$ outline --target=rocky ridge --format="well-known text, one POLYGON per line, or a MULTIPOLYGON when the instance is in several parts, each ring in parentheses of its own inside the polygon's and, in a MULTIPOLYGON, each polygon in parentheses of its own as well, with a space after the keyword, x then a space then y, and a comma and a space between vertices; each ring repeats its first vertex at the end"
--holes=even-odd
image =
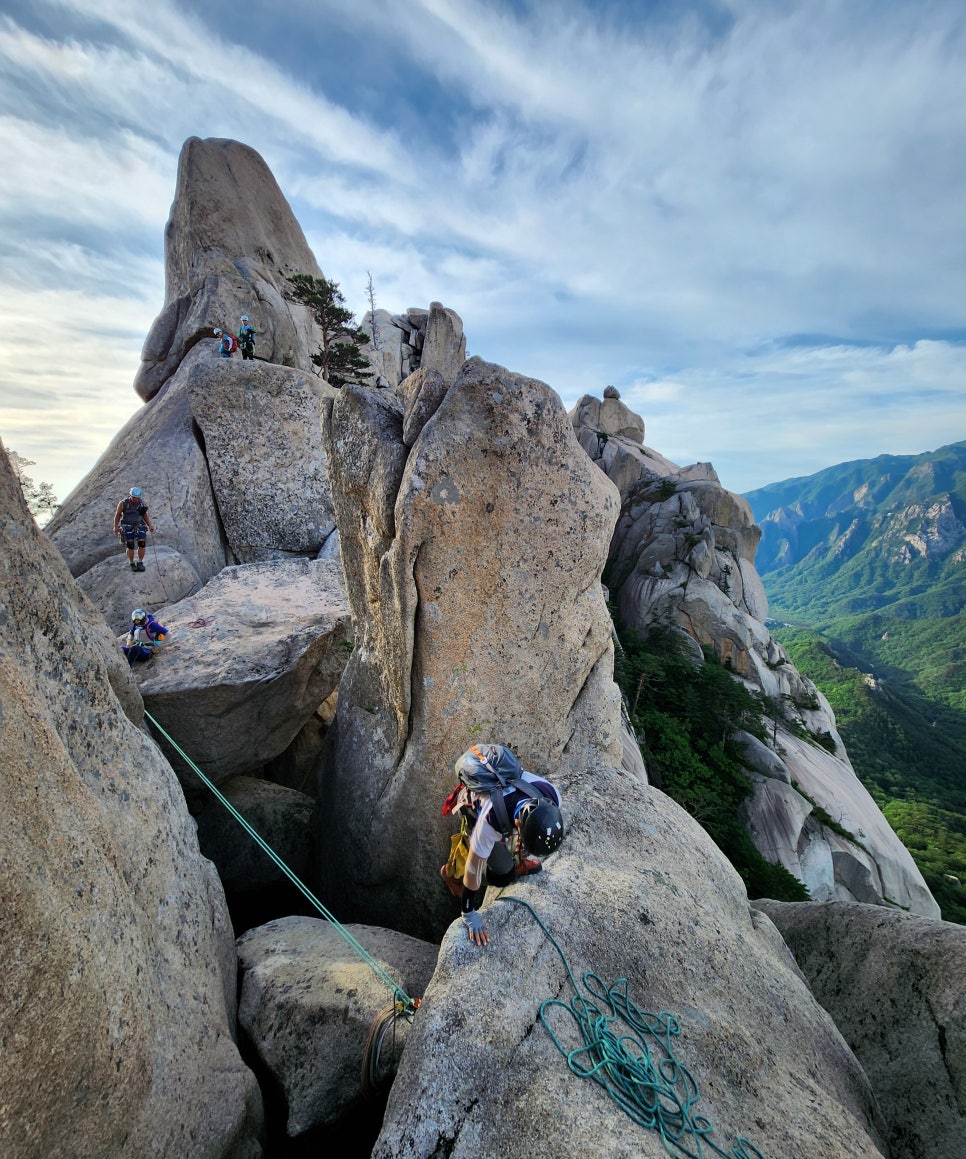
POLYGON ((760 535, 746 500, 723 489, 709 464, 680 468, 643 447, 644 425, 617 397, 596 400, 584 396, 570 414, 581 445, 621 489, 622 507, 610 549, 606 579, 624 628, 644 635, 654 625, 675 625, 698 645, 707 646, 749 687, 764 694, 777 707, 773 735, 766 745, 748 738, 745 751, 755 793, 744 809, 744 821, 756 846, 769 861, 782 865, 806 885, 813 899, 889 903, 935 918, 940 912, 914 862, 851 767, 828 701, 794 666, 767 628, 768 604, 753 562, 760 535), (834 830, 820 821, 817 806, 838 822, 834 830))
MULTIPOLYGON (((199 340, 165 366, 166 378, 139 417, 143 454, 121 438, 69 501, 51 535, 80 578, 123 557, 109 539, 92 552, 88 536, 135 475, 181 447, 196 483, 151 475, 149 501, 164 520, 166 553, 194 569, 193 585, 166 600, 160 567, 133 582, 117 607, 97 588, 109 618, 130 603, 170 604, 178 631, 139 679, 150 710, 150 682, 209 613, 187 616, 230 577, 312 572, 337 541, 354 630, 333 717, 312 703, 326 687, 307 693, 268 748, 240 753, 223 784, 235 798, 282 818, 315 816, 317 888, 342 918, 380 927, 380 955, 403 966, 414 931, 438 958, 410 1033, 374 1155, 542 1154, 664 1155, 663 1144, 570 1074, 537 1018, 545 997, 568 995, 564 964, 524 901, 556 937, 577 977, 593 968, 608 982, 624 976, 638 1005, 682 1016, 681 1056, 697 1077, 717 1141, 747 1135, 767 1155, 806 1159, 816 1154, 909 1159, 924 1152, 889 1150, 875 1092, 850 1048, 810 991, 770 919, 749 909, 743 884, 701 828, 666 796, 620 767, 626 748, 601 579, 605 564, 624 568, 622 606, 646 627, 653 616, 676 616, 696 641, 708 639, 745 679, 794 687, 759 627, 763 600, 753 563, 757 532, 742 502, 721 489, 709 464, 680 469, 643 445, 644 423, 614 398, 580 400, 585 421, 573 421, 551 387, 475 358, 463 363, 462 324, 440 307, 437 351, 383 386, 315 392, 301 365, 259 364, 223 363, 199 340), (529 767, 549 773, 563 789, 568 838, 540 876, 517 882, 484 909, 494 940, 486 954, 469 945, 437 873, 450 829, 435 812, 453 777, 448 768, 470 738, 512 739, 529 767), (310 545, 274 517, 271 480, 296 473, 303 444, 306 461, 323 464, 310 511, 332 511, 335 529, 310 545), (209 388, 255 423, 265 395, 264 463, 203 409, 209 388), (318 815, 305 799, 277 793, 265 778, 308 768, 318 772, 318 815), (280 441, 275 430, 289 395, 303 417, 280 441)), ((338 1116, 355 1093, 332 1080, 357 1058, 357 1037, 340 1043, 338 1027, 374 1011, 314 937, 282 938, 266 925, 240 947, 246 1040, 289 1092, 291 1130, 309 1123, 302 1110, 327 1092, 326 1115, 338 1116), (318 1052, 319 1010, 328 1010, 333 1033, 321 1036, 331 1061, 310 1079, 302 1063, 318 1052), (279 969, 282 985, 264 986, 257 975, 279 969), (286 1044, 271 1042, 275 1025, 285 1027, 286 1044)), ((232 1070, 233 1095, 218 1102, 221 1135, 210 1146, 186 1142, 200 1113, 187 1097, 159 1128, 155 1103, 141 1106, 146 1151, 121 1141, 114 1154, 258 1154, 259 1138, 251 1072, 232 1070)), ((145 828, 139 850, 178 849, 185 884, 224 916, 224 897, 199 852, 172 769, 137 729, 138 745, 164 773, 175 813, 145 828)), ((281 267, 287 259, 249 230, 266 216, 261 206, 233 237, 227 227, 212 231, 235 272, 218 281, 226 312, 250 310, 250 282, 233 280, 265 249, 281 267)), ((102 621, 65 575, 58 608, 86 608, 83 665, 94 646, 135 721, 142 703, 102 621)), ((319 670, 294 641, 289 660, 252 684, 249 717, 264 735, 280 710, 276 684, 301 664, 308 691, 319 670)), ((209 181, 202 200, 180 180, 166 245, 179 270, 194 243, 185 206, 223 204, 209 181)), ((181 172, 213 173, 228 153, 235 171, 252 152, 234 143, 189 141, 181 172)), ((787 755, 748 740, 749 765, 786 789, 787 755)), ((66 1102, 48 1124, 96 1141, 100 1124, 66 1102)), ((219 710, 199 704, 197 735, 219 754, 219 710)), ((24 640, 57 617, 26 601, 17 610, 24 640)), ((91 771, 110 765, 95 731, 80 739, 91 771)), ((101 946, 121 980, 131 966, 111 949, 110 918, 101 946)), ((99 728, 115 729, 120 707, 95 701, 99 728)), ((30 1092, 19 1089, 0 1126, 19 1121, 30 1092)), ((96 694, 69 673, 65 689, 80 704, 96 694)), ((850 891, 860 875, 848 850, 851 868, 828 879, 850 891)), ((188 1051, 180 1061, 191 1085, 206 1065, 188 1051)), ((225 877, 239 863, 228 841, 217 848, 225 877)), ((44 992, 36 1016, 56 1025, 58 1007, 44 992)), ((264 629, 285 635, 284 618, 263 607, 264 629)), ((186 318, 210 282, 190 282, 186 318)), ((36 532, 17 568, 35 567, 36 532)), ((20 511, 4 528, 25 542, 20 511)), ((334 625, 319 636, 339 645, 346 628, 334 625)), ((0 1010, 11 1026, 18 1015, 8 993, 0 1010)), ((222 676, 213 668, 207 694, 218 700, 222 676)), ((154 944, 176 935, 159 919, 154 944)), ((224 202, 230 209, 239 173, 232 172, 224 202)), ((222 993, 232 1018, 234 986, 226 981, 222 993)), ((30 668, 37 656, 22 646, 15 653, 30 668)), ((28 769, 43 743, 23 748, 28 769)))

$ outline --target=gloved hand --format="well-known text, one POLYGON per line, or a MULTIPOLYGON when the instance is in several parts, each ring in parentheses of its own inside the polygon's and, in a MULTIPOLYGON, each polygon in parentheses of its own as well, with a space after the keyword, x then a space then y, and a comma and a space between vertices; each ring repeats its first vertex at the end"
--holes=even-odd
POLYGON ((463 914, 463 921, 467 928, 469 940, 478 945, 485 946, 489 943, 485 925, 479 911, 471 910, 463 914))

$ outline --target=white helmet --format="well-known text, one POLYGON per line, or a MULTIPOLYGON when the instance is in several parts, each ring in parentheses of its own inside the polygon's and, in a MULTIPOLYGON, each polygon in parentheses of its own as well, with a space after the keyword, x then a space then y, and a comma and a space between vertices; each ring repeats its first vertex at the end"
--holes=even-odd
POLYGON ((240 320, 244 323, 248 323, 249 319, 248 315, 243 314, 240 320))
POLYGON ((147 612, 143 609, 137 608, 132 611, 132 621, 137 622, 145 622, 147 618, 147 612))
POLYGON ((215 336, 219 336, 222 334, 222 330, 218 328, 215 328, 213 332, 215 336))

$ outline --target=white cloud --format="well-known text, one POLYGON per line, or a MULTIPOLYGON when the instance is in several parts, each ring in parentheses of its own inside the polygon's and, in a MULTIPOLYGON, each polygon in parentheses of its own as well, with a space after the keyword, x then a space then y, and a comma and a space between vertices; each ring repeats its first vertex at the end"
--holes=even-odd
MULTIPOLYGON (((394 311, 440 299, 463 314, 470 351, 547 381, 568 401, 613 382, 645 416, 653 446, 673 459, 749 460, 783 478, 791 462, 879 453, 905 437, 931 445, 966 432, 955 383, 962 382, 962 346, 915 338, 964 331, 966 79, 963 74, 964 14, 955 0, 885 5, 730 0, 710 28, 697 6, 675 5, 657 23, 648 6, 559 3, 524 6, 487 0, 354 0, 290 0, 264 8, 263 38, 233 44, 212 7, 165 0, 39 0, 43 12, 85 15, 71 35, 40 37, 0 17, 0 146, 12 161, 0 174, 0 213, 8 224, 2 310, 21 292, 33 310, 47 286, 64 292, 46 302, 58 319, 69 305, 123 362, 127 339, 114 336, 104 310, 126 317, 142 336, 161 306, 160 247, 181 142, 189 135, 236 137, 262 152, 294 206, 320 264, 362 315, 366 274, 372 272, 380 305, 394 311), (359 53, 361 103, 330 85, 327 49, 359 53), (392 116, 405 97, 407 116, 392 116)), ((60 421, 48 412, 50 386, 29 362, 16 367, 19 391, 35 391, 34 426, 60 421)), ((97 376, 101 355, 97 338, 74 355, 82 379, 97 376)), ((12 355, 43 361, 44 333, 12 355)))

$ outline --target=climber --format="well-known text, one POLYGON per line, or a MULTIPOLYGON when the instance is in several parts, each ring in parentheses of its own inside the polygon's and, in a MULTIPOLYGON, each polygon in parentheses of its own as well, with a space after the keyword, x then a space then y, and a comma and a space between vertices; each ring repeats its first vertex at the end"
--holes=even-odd
POLYGON ((254 360, 255 330, 250 324, 248 315, 243 314, 240 320, 242 324, 237 337, 238 343, 242 353, 243 360, 254 360))
POLYGON ((219 340, 218 350, 222 358, 231 358, 233 353, 238 345, 236 338, 232 334, 223 331, 219 328, 215 328, 213 332, 215 337, 219 340))
POLYGON ((138 487, 132 487, 128 495, 118 503, 114 518, 114 534, 121 536, 124 541, 131 570, 137 572, 145 572, 144 560, 147 529, 155 535, 155 529, 148 516, 147 509, 142 500, 142 490, 138 487), (138 559, 135 563, 134 555, 135 544, 137 545, 138 559))
POLYGON ((163 643, 170 631, 153 616, 143 609, 137 608, 132 613, 132 621, 122 649, 132 668, 136 662, 152 660, 154 649, 163 643))
POLYGON ((455 837, 450 861, 439 870, 449 891, 460 900, 462 916, 470 941, 481 946, 488 946, 489 936, 478 908, 484 898, 486 883, 501 887, 510 884, 516 877, 538 873, 543 867, 538 859, 557 850, 564 836, 560 792, 549 782, 522 769, 514 753, 505 745, 482 745, 467 750, 455 766, 461 782, 444 803, 443 814, 459 813, 471 828, 464 846, 465 866, 460 880, 459 871, 462 861, 455 837), (481 791, 488 779, 494 791, 481 791))

